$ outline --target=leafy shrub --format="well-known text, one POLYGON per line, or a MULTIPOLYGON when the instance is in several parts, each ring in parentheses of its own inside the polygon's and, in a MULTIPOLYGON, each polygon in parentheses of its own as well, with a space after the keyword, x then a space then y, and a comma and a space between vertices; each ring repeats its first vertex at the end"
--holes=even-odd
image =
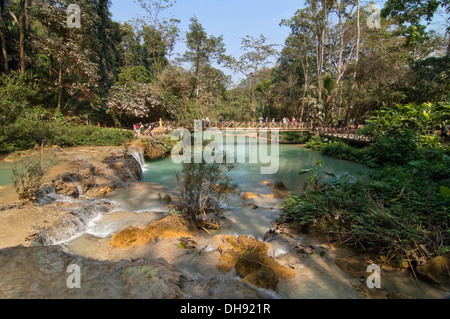
POLYGON ((14 122, 22 113, 25 110, 29 107, 29 102, 36 94, 36 89, 31 83, 33 82, 29 73, 21 74, 18 72, 12 72, 9 76, 5 75, 0 76, 0 127, 14 122))
MULTIPOLYGON (((345 176, 326 183, 316 178, 309 178, 310 186, 303 194, 291 196, 286 202, 283 214, 285 218, 299 221, 305 230, 328 234, 337 238, 341 242, 351 246, 368 249, 377 254, 387 254, 391 257, 397 256, 401 257, 418 258, 417 249, 421 245, 431 252, 439 254, 441 247, 450 245, 450 196, 446 195, 450 185, 449 178, 433 178, 429 162, 411 163, 408 167, 392 166, 383 168, 352 179, 345 176)), ((312 177, 317 176, 317 168, 310 170, 312 177)), ((445 165, 450 164, 447 158, 445 165)))
POLYGON ((305 145, 305 147, 312 150, 321 151, 324 147, 325 145, 334 143, 331 140, 327 138, 322 138, 318 136, 314 135, 308 140, 308 141, 305 145))
POLYGON ((298 143, 307 141, 309 139, 309 135, 307 133, 303 132, 280 132, 280 137, 282 141, 295 142, 297 142, 298 143))
POLYGON ((376 112, 369 120, 369 124, 363 129, 361 133, 376 137, 376 142, 367 148, 366 157, 371 158, 372 162, 378 166, 391 165, 405 165, 411 161, 424 159, 424 152, 431 149, 441 148, 439 137, 434 135, 434 128, 441 127, 448 121, 448 115, 450 108, 447 104, 434 105, 426 103, 419 105, 410 104, 408 105, 401 105, 391 108, 386 108, 376 112))
POLYGON ((362 162, 363 160, 362 156, 362 152, 358 149, 348 145, 348 144, 341 142, 335 142, 335 143, 324 145, 322 149, 322 154, 328 156, 332 157, 351 161, 362 162))
POLYGON ((180 197, 175 204, 175 208, 185 217, 198 224, 205 222, 211 222, 216 223, 215 219, 223 213, 222 201, 225 195, 220 192, 220 189, 228 187, 231 179, 226 173, 235 167, 231 164, 207 163, 195 163, 192 159, 191 163, 183 163, 183 167, 181 173, 176 176, 180 185, 180 197))
POLYGON ((9 151, 29 149, 37 145, 57 145, 61 147, 84 146, 97 146, 120 145, 134 138, 133 132, 116 129, 106 129, 93 126, 87 126, 67 123, 63 124, 58 121, 41 121, 30 118, 21 118, 4 128, 4 138, 0 142, 0 151, 9 151))
POLYGON ((14 187, 21 200, 23 199, 34 200, 36 199, 36 192, 40 189, 43 176, 45 175, 47 171, 49 166, 48 162, 44 162, 42 159, 35 157, 29 157, 18 163, 14 164, 13 168, 12 170, 13 174, 12 178, 14 187))

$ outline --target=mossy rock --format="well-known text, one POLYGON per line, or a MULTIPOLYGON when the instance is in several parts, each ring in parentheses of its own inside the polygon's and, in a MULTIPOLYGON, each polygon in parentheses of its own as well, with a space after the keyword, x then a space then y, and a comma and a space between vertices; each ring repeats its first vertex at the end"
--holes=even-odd
POLYGON ((238 273, 243 277, 255 272, 262 268, 271 268, 276 274, 278 276, 282 278, 291 278, 295 276, 294 271, 288 268, 281 265, 274 259, 270 257, 264 253, 249 253, 241 257, 237 263, 236 266, 238 273))
POLYGON ((438 285, 449 284, 450 282, 450 259, 443 256, 437 256, 421 266, 417 267, 417 274, 426 280, 438 285))
POLYGON ((254 286, 255 286, 266 289, 276 290, 277 286, 279 282, 279 278, 278 277, 273 269, 264 267, 248 275, 242 279, 242 282, 250 284, 254 286))
POLYGON ((226 272, 228 272, 236 266, 236 264, 240 257, 240 254, 229 250, 228 251, 224 251, 221 255, 217 264, 217 268, 221 271, 226 272))
POLYGON ((246 253, 254 252, 255 253, 267 253, 269 249, 269 244, 265 242, 259 240, 255 238, 252 238, 246 235, 242 235, 237 238, 237 241, 241 252, 245 254, 246 253))
POLYGON ((246 192, 245 194, 241 196, 242 201, 243 200, 247 200, 257 198, 259 197, 259 195, 251 192, 246 192))
POLYGON ((121 274, 128 277, 140 277, 151 278, 156 276, 158 272, 157 268, 154 267, 150 265, 142 265, 140 266, 135 266, 123 268, 121 271, 121 274))
POLYGON ((151 223, 143 229, 129 227, 112 236, 110 243, 111 246, 121 249, 125 249, 133 247, 146 245, 157 238, 160 239, 171 238, 190 237, 194 236, 191 230, 193 226, 187 221, 180 216, 176 215, 169 215, 169 216, 151 223))

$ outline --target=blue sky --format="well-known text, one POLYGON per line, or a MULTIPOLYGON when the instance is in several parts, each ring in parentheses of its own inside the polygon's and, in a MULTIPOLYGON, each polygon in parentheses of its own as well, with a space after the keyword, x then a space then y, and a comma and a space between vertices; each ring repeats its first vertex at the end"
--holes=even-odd
MULTIPOLYGON (((268 39, 268 43, 283 45, 290 31, 288 27, 280 27, 279 24, 283 18, 291 18, 298 9, 304 6, 304 0, 177 0, 174 6, 163 12, 165 18, 176 18, 182 21, 180 25, 183 36, 188 29, 190 16, 196 16, 208 34, 216 36, 223 35, 226 45, 227 53, 239 58, 244 53, 240 50, 241 44, 241 39, 247 35, 258 37, 261 33, 268 39)), ((112 0, 111 12, 115 21, 124 22, 143 15, 142 10, 136 0, 112 0)), ((174 52, 181 54, 186 50, 184 44, 180 40, 174 52)), ((375 0, 374 2, 383 7, 384 0, 375 0)), ((241 75, 234 75, 233 80, 237 82, 241 75)), ((362 5, 370 0, 361 0, 362 5)), ((224 70, 229 75, 230 71, 224 70)))
MULTIPOLYGON (((303 1, 294 0, 178 0, 174 6, 164 11, 164 16, 168 18, 176 18, 182 21, 180 25, 183 36, 188 29, 189 21, 191 16, 196 16, 208 34, 216 36, 223 35, 226 45, 227 53, 239 58, 242 54, 240 49, 241 45, 241 38, 250 35, 256 37, 263 33, 268 39, 268 43, 284 44, 284 41, 289 34, 289 29, 285 27, 280 27, 279 24, 283 18, 289 18, 293 16, 297 9, 303 5, 303 1)), ((112 0, 111 12, 115 21, 124 22, 144 14, 142 10, 136 2, 132 0, 112 0)), ((182 53, 185 51, 185 46, 180 42, 176 48, 175 52, 182 53)), ((234 80, 241 76, 233 76, 234 80)), ((228 70, 227 74, 231 74, 228 70)))

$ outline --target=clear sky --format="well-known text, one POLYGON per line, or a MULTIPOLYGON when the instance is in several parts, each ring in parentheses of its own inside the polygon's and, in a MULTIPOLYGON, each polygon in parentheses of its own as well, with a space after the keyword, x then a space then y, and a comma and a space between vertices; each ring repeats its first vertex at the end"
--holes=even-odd
MULTIPOLYGON (((268 39, 268 43, 283 45, 290 31, 288 27, 280 27, 279 24, 283 18, 291 18, 298 9, 304 7, 304 0, 177 0, 174 6, 164 11, 163 16, 167 18, 175 18, 181 20, 180 28, 183 36, 188 29, 190 16, 196 16, 208 34, 216 36, 223 35, 227 53, 239 58, 243 53, 241 49, 241 39, 247 35, 258 37, 261 33, 268 39)), ((115 21, 123 22, 145 15, 136 0, 112 0, 111 12, 115 21)), ((185 45, 179 40, 174 52, 181 54, 185 52, 185 45)), ((381 0, 373 0, 382 8, 385 1, 381 0)), ((236 83, 242 76, 234 75, 233 79, 236 83)), ((370 0, 361 0, 362 5, 370 0)), ((231 71, 223 70, 227 74, 231 74, 231 71)))
MULTIPOLYGON (((177 0, 174 6, 164 11, 164 16, 168 18, 176 18, 182 21, 180 25, 183 36, 188 29, 189 21, 190 17, 195 15, 204 28, 208 35, 212 35, 216 36, 223 35, 226 46, 227 53, 239 58, 242 54, 240 49, 241 45, 241 38, 249 35, 257 37, 262 33, 268 39, 268 43, 274 43, 283 45, 286 38, 289 34, 289 29, 285 27, 280 27, 279 24, 283 18, 289 18, 293 16, 297 9, 303 6, 303 0, 188 0, 177 0)), ((133 0, 112 0, 111 12, 115 21, 124 22, 143 15, 142 8, 133 0)), ((185 46, 180 42, 174 51, 182 54, 185 50, 185 46)))

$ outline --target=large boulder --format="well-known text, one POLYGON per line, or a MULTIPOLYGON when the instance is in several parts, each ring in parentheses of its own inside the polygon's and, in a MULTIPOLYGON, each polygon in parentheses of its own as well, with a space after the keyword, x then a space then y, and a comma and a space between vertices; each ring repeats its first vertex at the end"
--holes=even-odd
POLYGON ((138 246, 143 246, 157 239, 191 237, 193 236, 193 225, 182 217, 177 215, 170 215, 162 219, 152 222, 143 229, 133 227, 129 227, 112 236, 110 243, 111 246, 121 249, 126 249, 138 246))
POLYGON ((245 193, 241 196, 242 201, 243 200, 247 200, 254 199, 259 197, 259 195, 251 192, 247 192, 245 193))
POLYGON ((60 194, 74 198, 78 198, 80 195, 79 191, 76 184, 71 182, 65 181, 61 177, 61 179, 56 180, 52 183, 56 193, 60 194))
POLYGON ((218 249, 221 254, 216 268, 226 273, 236 267, 238 274, 243 278, 242 281, 262 288, 275 290, 280 278, 293 278, 295 274, 293 270, 281 265, 273 258, 268 256, 269 244, 258 239, 243 235, 236 238, 232 236, 225 235, 213 237, 213 245, 218 249))
POLYGON ((163 259, 153 260, 138 259, 133 261, 123 260, 117 263, 105 261, 99 261, 79 256, 67 254, 58 246, 44 247, 38 246, 29 248, 17 247, 0 250, 0 271, 9 275, 0 277, 0 298, 13 299, 20 298, 43 299, 58 299, 62 298, 75 299, 131 299, 135 298, 156 299, 173 299, 184 298, 182 288, 188 280, 180 270, 170 265, 163 259), (70 282, 69 264, 78 266, 81 272, 80 284, 82 289, 68 289, 67 283, 70 282))
POLYGON ((157 159, 165 157, 170 154, 171 149, 167 146, 151 139, 140 139, 132 142, 132 146, 140 148, 143 152, 145 157, 151 160, 157 159))
POLYGON ((259 269, 256 271, 251 273, 242 279, 242 282, 250 284, 254 286, 266 289, 276 290, 277 286, 279 282, 279 278, 273 269, 265 267, 259 269))
POLYGON ((270 257, 265 253, 249 253, 241 256, 236 265, 237 271, 243 278, 263 268, 269 268, 273 270, 278 277, 285 278, 292 278, 295 274, 293 270, 283 266, 278 263, 274 258, 270 257))
POLYGON ((234 268, 241 257, 241 254, 233 251, 232 250, 228 250, 221 253, 217 266, 218 269, 223 272, 228 272, 232 270, 234 268))
POLYGON ((62 195, 77 198, 83 195, 93 198, 103 197, 117 188, 124 186, 128 183, 142 180, 143 176, 142 168, 137 160, 131 155, 125 156, 113 156, 106 159, 101 163, 96 163, 82 162, 77 170, 67 173, 61 175, 52 181, 52 185, 56 193, 62 195))
POLYGON ((434 258, 423 264, 416 269, 418 275, 427 280, 435 284, 440 285, 446 285, 450 284, 450 259, 444 256, 438 256, 434 258))

